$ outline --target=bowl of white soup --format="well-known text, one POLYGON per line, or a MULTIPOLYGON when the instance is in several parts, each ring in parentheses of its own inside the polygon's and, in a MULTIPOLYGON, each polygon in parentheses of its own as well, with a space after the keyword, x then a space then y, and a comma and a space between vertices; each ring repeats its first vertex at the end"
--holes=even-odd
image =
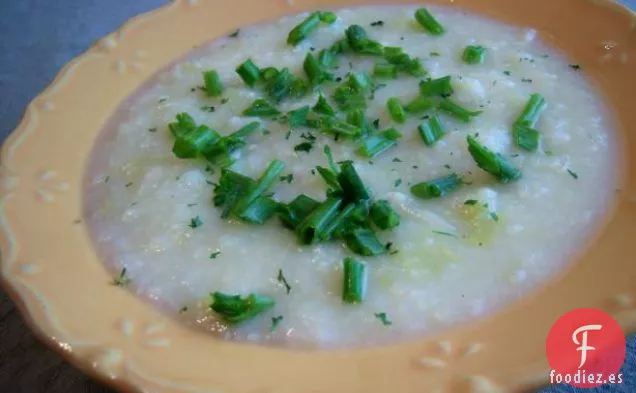
POLYGON ((631 72, 636 54, 633 14, 615 4, 596 1, 512 3, 494 0, 391 4, 378 1, 282 1, 270 3, 241 0, 228 3, 217 1, 179 1, 132 20, 63 69, 51 86, 31 103, 22 122, 2 148, 2 279, 39 336, 81 369, 126 391, 179 392, 363 392, 393 389, 402 392, 516 392, 548 381, 550 368, 545 353, 547 332, 561 315, 576 308, 596 308, 614 317, 625 334, 635 331, 633 241, 636 218, 636 188, 630 162, 636 143, 630 128, 635 120, 636 84, 631 72))

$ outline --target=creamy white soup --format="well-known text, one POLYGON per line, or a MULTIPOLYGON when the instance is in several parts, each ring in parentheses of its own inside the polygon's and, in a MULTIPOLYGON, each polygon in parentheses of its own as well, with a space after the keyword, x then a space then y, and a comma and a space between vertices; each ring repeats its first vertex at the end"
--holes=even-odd
POLYGON ((450 8, 429 7, 427 12, 411 6, 368 6, 313 14, 307 13, 241 29, 200 49, 162 72, 119 109, 97 144, 88 174, 86 212, 94 238, 114 278, 112 285, 124 286, 182 320, 225 338, 294 347, 368 346, 423 336, 491 313, 543 285, 585 247, 614 194, 615 149, 610 121, 596 92, 585 79, 585 64, 576 64, 541 42, 534 29, 510 26, 450 8))

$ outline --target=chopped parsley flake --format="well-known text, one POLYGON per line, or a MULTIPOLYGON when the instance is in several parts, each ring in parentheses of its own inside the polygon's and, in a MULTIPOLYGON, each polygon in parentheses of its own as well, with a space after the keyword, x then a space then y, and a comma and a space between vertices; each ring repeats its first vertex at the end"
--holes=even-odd
POLYGON ((126 189, 127 188, 133 185, 133 183, 131 182, 127 183, 125 185, 126 189))
POLYGON ((571 64, 568 66, 574 70, 578 70, 577 71, 581 69, 581 66, 578 64, 571 64))
POLYGON ((292 288, 290 284, 288 282, 283 273, 282 269, 279 269, 278 275, 277 277, 277 281, 283 284, 286 290, 287 295, 288 294, 290 293, 292 288))
POLYGON ((295 146, 294 149, 295 152, 304 152, 308 153, 313 149, 314 145, 314 143, 312 142, 306 141, 308 142, 303 142, 295 146))
POLYGON ((294 175, 292 174, 286 174, 288 175, 280 176, 280 178, 279 178, 281 182, 287 182, 288 184, 292 182, 294 178, 294 175))
POLYGON ((190 224, 189 222, 188 226, 193 229, 200 227, 203 223, 198 215, 195 217, 190 219, 190 224))
POLYGON ((155 127, 151 127, 153 128, 149 128, 148 131, 151 132, 156 132, 157 130, 157 128, 155 127))
POLYGON ((437 57, 441 56, 439 52, 432 51, 434 52, 430 52, 429 55, 429 56, 433 57, 437 57))
POLYGON ((213 106, 202 106, 200 109, 205 112, 211 112, 209 113, 215 112, 216 108, 213 106))
POLYGON ((578 174, 569 169, 567 169, 567 172, 571 175, 569 176, 573 176, 571 177, 575 179, 575 180, 579 178, 578 174))
POLYGON ((388 318, 386 313, 384 312, 380 312, 382 313, 376 313, 374 314, 377 319, 381 321, 381 322, 384 326, 388 326, 392 325, 392 323, 388 318))
POLYGON ((531 83, 534 81, 531 79, 527 78, 523 78, 522 77, 521 82, 527 83, 531 83))
POLYGON ((512 75, 511 74, 511 71, 504 71, 503 73, 508 76, 512 75))
POLYGON ((127 275, 127 269, 124 267, 121 271, 119 277, 114 279, 113 278, 112 285, 122 287, 127 286, 132 281, 127 275))
POLYGON ((448 232, 440 231, 432 230, 434 231, 431 231, 435 234, 446 236, 450 237, 457 238, 457 235, 448 232))
POLYGON ((218 248, 217 250, 211 253, 209 258, 212 259, 216 259, 221 253, 221 252, 218 248))
POLYGON ((478 201, 474 199, 469 199, 464 202, 464 205, 467 205, 472 206, 478 204, 478 201))
POLYGON ((272 321, 271 325, 270 332, 274 332, 282 321, 284 317, 282 315, 280 316, 272 317, 271 321, 272 321))
POLYGON ((394 186, 395 187, 399 187, 402 183, 402 179, 397 179, 396 181, 395 179, 394 186))
POLYGON ((262 132, 263 135, 267 135, 271 134, 271 131, 268 129, 264 129, 262 132))
POLYGON ((160 104, 166 102, 167 100, 167 98, 162 98, 158 100, 158 104, 159 102, 160 104))
POLYGON ((228 37, 233 38, 237 38, 239 36, 240 30, 241 29, 238 29, 236 30, 230 34, 229 33, 228 37))
POLYGON ((489 215, 492 220, 496 222, 500 221, 499 220, 499 219, 498 215, 494 212, 490 212, 489 215))
POLYGON ((222 105, 228 102, 230 100, 227 98, 221 98, 220 100, 220 104, 222 105))
POLYGON ((183 313, 188 311, 188 307, 187 306, 183 306, 179 311, 179 313, 183 313))
POLYGON ((384 25, 384 21, 380 20, 376 21, 373 22, 369 24, 372 26, 375 27, 380 27, 384 25))

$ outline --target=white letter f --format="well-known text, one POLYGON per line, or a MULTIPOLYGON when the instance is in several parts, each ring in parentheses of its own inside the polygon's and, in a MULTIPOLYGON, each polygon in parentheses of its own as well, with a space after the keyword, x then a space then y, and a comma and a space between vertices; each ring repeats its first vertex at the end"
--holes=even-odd
POLYGON ((574 331, 572 337, 572 341, 576 344, 581 346, 577 348, 577 351, 581 351, 581 362, 578 368, 580 369, 586 362, 586 354, 588 350, 595 350, 595 348, 587 345, 587 338, 589 330, 601 330, 602 325, 585 325, 587 326, 582 326, 574 331), (577 335, 582 332, 582 342, 580 343, 577 338, 577 335))

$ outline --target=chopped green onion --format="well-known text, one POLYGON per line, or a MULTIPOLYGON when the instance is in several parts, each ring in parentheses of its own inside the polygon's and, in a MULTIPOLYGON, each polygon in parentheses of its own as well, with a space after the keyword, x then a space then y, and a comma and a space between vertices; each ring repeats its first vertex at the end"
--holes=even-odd
POLYGON ((304 96, 309 92, 310 88, 308 82, 301 78, 294 78, 291 84, 289 94, 294 98, 300 98, 304 96))
POLYGON ((266 67, 260 71, 260 77, 264 82, 268 82, 270 81, 278 75, 279 71, 274 67, 266 67))
POLYGON ((371 229, 363 227, 359 227, 347 232, 344 236, 347 247, 353 252, 359 255, 366 256, 375 256, 385 254, 387 250, 384 244, 379 241, 375 234, 371 229))
POLYGON ((347 114, 347 122, 359 128, 361 135, 365 135, 372 131, 372 127, 369 123, 366 117, 363 109, 357 109, 352 111, 347 114))
POLYGON ((343 287, 342 300, 346 303, 354 304, 363 302, 365 296, 367 283, 367 273, 365 264, 347 256, 343 261, 343 273, 344 277, 343 282, 343 287))
POLYGON ((404 108, 398 99, 394 97, 390 97, 387 102, 387 106, 390 114, 393 120, 401 124, 406 121, 406 114, 404 108))
POLYGON ((307 117, 309 113, 310 107, 308 106, 304 106, 302 107, 288 112, 287 117, 289 125, 292 129, 301 127, 305 125, 307 117))
POLYGON ((485 56, 486 47, 473 45, 468 45, 464 50, 462 57, 463 61, 468 64, 474 65, 483 63, 485 56))
POLYGON ((420 94, 426 96, 438 95, 443 97, 447 97, 453 94, 454 90, 451 83, 451 76, 450 75, 435 79, 428 79, 420 82, 419 86, 420 94))
POLYGON ((456 174, 452 174, 447 176, 429 181, 416 184, 411 187, 411 193, 417 197, 423 199, 429 199, 443 197, 460 186, 462 183, 461 178, 456 174))
POLYGON ((513 136, 516 146, 527 151, 536 151, 538 148, 540 137, 540 132, 533 128, 540 116, 547 106, 545 99, 541 95, 534 93, 536 94, 532 94, 521 114, 513 124, 513 136))
POLYGON ((367 104, 365 94, 365 92, 352 86, 351 78, 343 84, 335 89, 332 95, 333 99, 341 110, 348 111, 355 109, 366 108, 367 104))
POLYGON ((197 216, 193 218, 192 217, 189 224, 188 225, 191 229, 195 229, 203 225, 203 223, 200 218, 201 217, 197 216))
POLYGON ((317 11, 312 13, 302 22, 291 30, 288 36, 287 40, 287 44, 295 46, 307 38, 320 24, 321 12, 317 11))
POLYGON ((423 96, 419 96, 405 106, 405 110, 409 113, 414 114, 419 114, 425 112, 434 107, 433 101, 428 98, 423 96))
POLYGON ((285 99, 290 93, 292 84, 295 79, 291 73, 288 68, 283 68, 285 69, 280 70, 276 76, 268 82, 265 89, 268 96, 271 99, 276 103, 279 103, 285 99))
POLYGON ((223 85, 220 79, 218 72, 214 70, 210 70, 203 73, 204 83, 204 90, 208 96, 215 97, 221 95, 223 91, 223 85))
POLYGON ((320 240, 328 240, 332 238, 334 234, 338 232, 346 223, 347 218, 355 211, 357 206, 354 204, 348 204, 345 208, 340 211, 337 216, 336 216, 329 222, 327 226, 320 235, 320 240))
POLYGON ((224 321, 231 324, 241 323, 254 317, 272 308, 275 304, 274 299, 268 296, 253 294, 243 297, 239 295, 230 295, 219 292, 215 292, 211 294, 211 301, 210 308, 224 321))
POLYGON ((473 117, 480 115, 484 111, 470 111, 462 107, 456 103, 447 99, 445 99, 439 103, 439 109, 445 112, 455 118, 461 121, 466 123, 470 122, 473 117))
POLYGON ((391 128, 380 133, 369 137, 362 141, 357 151, 360 154, 369 158, 374 158, 397 144, 397 140, 401 138, 402 134, 393 128, 391 128))
POLYGON ((337 17, 335 13, 330 11, 321 11, 319 17, 321 22, 328 24, 330 24, 334 23, 337 19, 337 17))
POLYGON ((257 121, 253 121, 242 127, 238 130, 231 134, 230 137, 235 138, 243 138, 250 135, 260 127, 260 123, 257 121))
POLYGON ((355 203, 360 201, 369 200, 370 196, 369 192, 363 183, 354 167, 353 162, 349 161, 346 161, 340 164, 340 172, 338 175, 338 181, 343 191, 344 196, 347 201, 355 203))
POLYGON ((437 141, 443 137, 445 133, 444 129, 437 115, 433 115, 429 120, 423 122, 418 126, 418 130, 421 137, 424 142, 427 146, 432 146, 437 141))
POLYGON ((513 123, 513 138, 515 142, 516 146, 527 151, 535 151, 538 149, 540 138, 540 133, 535 129, 520 123, 513 123))
POLYGON ((255 201, 248 206, 240 215, 240 218, 246 222, 254 224, 263 224, 271 218, 279 210, 279 204, 271 198, 267 197, 258 197, 255 201))
POLYGON ((346 29, 345 34, 349 45, 352 50, 357 53, 375 55, 383 55, 383 46, 379 43, 369 38, 364 28, 358 25, 351 25, 346 29))
POLYGON ((400 224, 400 217, 390 205, 390 203, 386 200, 378 200, 371 206, 370 213, 370 217, 377 227, 383 230, 392 229, 400 224))
POLYGON ((343 199, 331 197, 317 207, 296 227, 295 231, 301 244, 311 244, 318 239, 328 226, 332 219, 338 215, 338 211, 343 199))
POLYGON ((335 112, 334 108, 330 105, 323 95, 321 94, 319 97, 317 102, 312 109, 314 112, 330 116, 334 116, 335 112))
POLYGON ((336 60, 337 56, 345 51, 349 46, 347 40, 343 39, 335 43, 330 47, 326 49, 321 50, 318 55, 318 61, 323 67, 330 68, 334 67, 336 64, 336 60))
POLYGON ((280 173, 284 170, 285 165, 282 161, 274 160, 269 165, 256 183, 254 187, 249 190, 238 200, 234 209, 236 215, 242 218, 242 216, 247 211, 248 207, 266 192, 276 181, 279 177, 280 173))
POLYGON ((547 105, 546 101, 544 97, 536 93, 532 94, 530 98, 519 117, 515 122, 530 127, 534 127, 538 120, 542 112, 546 109, 547 105))
POLYGON ((384 58, 391 64, 396 66, 397 70, 417 77, 422 76, 426 73, 422 66, 421 61, 417 58, 412 58, 399 47, 385 47, 383 53, 384 58))
POLYGON ((336 164, 332 154, 331 151, 330 147, 326 144, 323 149, 323 152, 327 159, 330 168, 336 175, 340 172, 338 167, 336 164))
POLYGON ((178 137, 183 134, 189 132, 197 127, 195 120, 187 113, 178 113, 176 116, 176 122, 169 123, 169 128, 174 137, 178 137))
POLYGON ((522 175, 521 171, 500 154, 494 152, 482 145, 472 136, 467 136, 468 150, 479 168, 491 174, 495 177, 502 183, 508 183, 519 179, 522 175))
POLYGON ((423 8, 419 8, 415 13, 415 18, 420 25, 431 35, 438 36, 444 33, 445 31, 444 27, 439 23, 427 9, 423 8))
POLYGON ((341 136, 355 137, 359 136, 362 132, 361 128, 353 125, 345 121, 331 117, 323 116, 320 123, 321 129, 324 132, 341 136))
POLYGON ((223 169, 218 183, 214 188, 214 195, 213 202, 214 206, 222 209, 221 217, 226 220, 229 216, 239 198, 246 194, 249 190, 255 187, 256 182, 252 179, 239 173, 227 169, 223 169))
POLYGON ((351 87, 358 91, 363 92, 372 90, 374 86, 373 82, 369 75, 365 72, 356 72, 350 74, 349 79, 349 83, 351 87))
POLYGON ((303 68, 308 79, 313 86, 320 85, 322 82, 332 80, 334 76, 325 71, 322 66, 309 51, 306 56, 303 64, 303 68))
POLYGON ((190 158, 195 158, 202 154, 221 139, 220 134, 216 131, 204 125, 202 125, 179 134, 176 138, 172 150, 176 157, 183 159, 190 158))
POLYGON ((244 116, 260 117, 264 117, 275 116, 281 113, 279 110, 265 99, 256 99, 250 106, 243 111, 244 116))
POLYGON ((291 203, 281 207, 281 213, 280 218, 284 226, 293 230, 313 211, 321 204, 319 202, 303 194, 301 194, 294 199, 291 203))
POLYGON ((257 83, 261 77, 261 70, 253 63, 251 59, 247 59, 247 60, 237 67, 236 71, 244 82, 246 84, 251 87, 255 85, 256 81, 257 83))
POLYGON ((321 166, 317 166, 316 169, 327 185, 334 190, 338 191, 341 190, 340 184, 338 182, 338 177, 336 173, 328 169, 321 166))
POLYGON ((373 75, 380 78, 395 79, 397 76, 397 68, 395 65, 386 63, 375 63, 373 70, 373 75))

